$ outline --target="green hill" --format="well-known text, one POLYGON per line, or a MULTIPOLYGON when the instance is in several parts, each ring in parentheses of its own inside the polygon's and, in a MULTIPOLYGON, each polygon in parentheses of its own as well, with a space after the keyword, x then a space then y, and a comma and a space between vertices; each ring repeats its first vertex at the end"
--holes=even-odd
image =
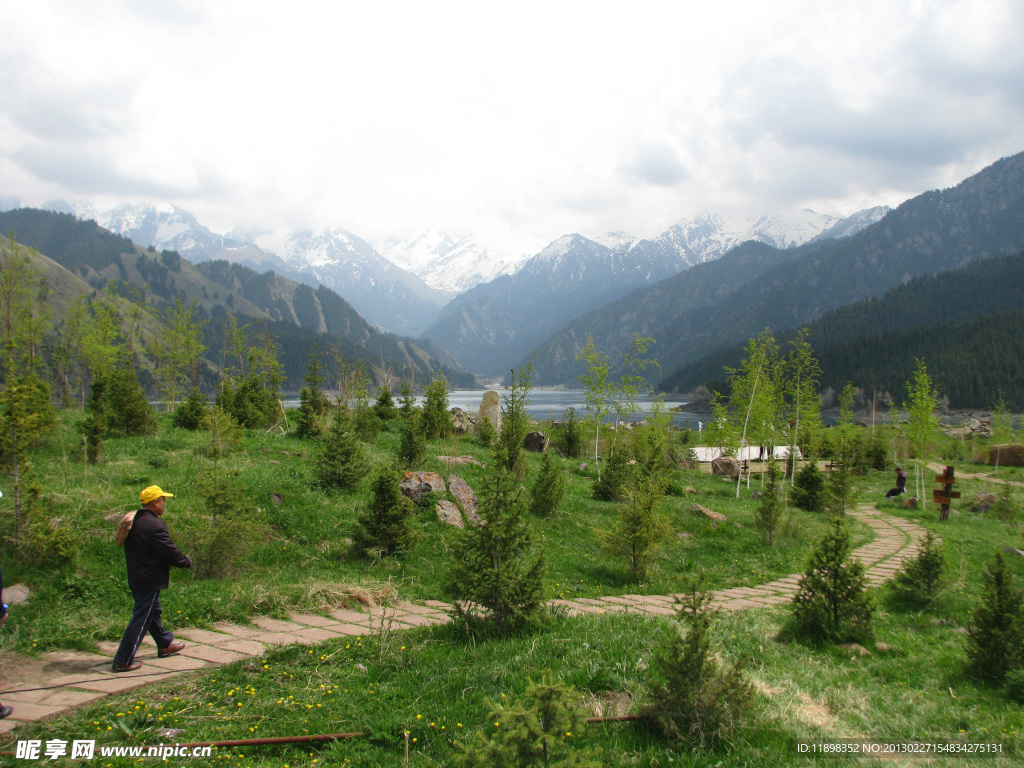
POLYGON ((472 386, 473 378, 461 371, 451 356, 435 345, 383 333, 366 322, 346 301, 325 287, 315 289, 271 272, 259 273, 245 267, 224 262, 206 262, 197 266, 170 251, 148 251, 90 221, 80 221, 71 215, 33 209, 21 209, 0 213, 0 231, 14 234, 17 242, 40 253, 46 260, 44 272, 64 288, 51 301, 54 324, 59 326, 74 295, 91 294, 112 284, 122 297, 141 290, 145 303, 161 315, 180 298, 186 306, 196 305, 198 318, 209 321, 205 330, 208 360, 215 367, 220 364, 223 347, 223 333, 229 313, 241 323, 267 323, 281 346, 287 390, 298 391, 307 362, 305 355, 317 344, 321 349, 338 348, 349 362, 360 363, 373 375, 385 372, 395 377, 427 382, 432 371, 443 369, 451 382, 472 386))

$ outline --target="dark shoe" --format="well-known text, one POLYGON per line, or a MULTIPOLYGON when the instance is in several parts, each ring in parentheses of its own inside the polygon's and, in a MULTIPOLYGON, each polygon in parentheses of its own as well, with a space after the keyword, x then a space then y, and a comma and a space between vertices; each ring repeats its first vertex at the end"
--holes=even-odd
POLYGON ((134 662, 124 665, 114 662, 112 665, 112 672, 117 673, 130 672, 139 669, 142 663, 134 662))
POLYGON ((158 658, 165 658, 179 652, 185 648, 185 643, 180 641, 173 641, 170 645, 163 649, 158 649, 158 658))
POLYGON ((12 714, 13 708, 9 706, 0 705, 0 719, 6 718, 12 714))

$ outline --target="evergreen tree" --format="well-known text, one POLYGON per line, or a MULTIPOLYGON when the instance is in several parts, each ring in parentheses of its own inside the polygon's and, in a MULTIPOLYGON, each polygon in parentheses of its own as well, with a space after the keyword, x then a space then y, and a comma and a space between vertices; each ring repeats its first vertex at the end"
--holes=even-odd
POLYGON ((573 406, 565 411, 565 420, 562 428, 557 434, 555 440, 555 446, 561 454, 569 458, 578 458, 584 454, 584 440, 583 427, 573 406))
POLYGON ((798 471, 794 483, 792 498, 793 502, 798 508, 812 512, 824 512, 826 508, 827 496, 826 479, 824 474, 819 468, 816 461, 812 460, 798 471))
POLYGON ((533 514, 548 518, 558 511, 566 491, 566 480, 560 468, 556 466, 550 453, 546 452, 542 457, 540 469, 531 490, 530 503, 530 510, 533 514))
POLYGON ((772 459, 768 462, 767 481, 754 512, 755 526, 768 545, 772 545, 782 517, 783 505, 779 496, 778 487, 779 472, 776 461, 772 459))
POLYGON ((798 631, 809 638, 838 642, 863 639, 869 636, 873 604, 867 592, 863 564, 858 560, 848 560, 851 548, 849 531, 843 518, 834 518, 826 534, 812 554, 799 584, 793 603, 793 614, 798 631))
POLYGON ((407 381, 403 381, 400 388, 401 395, 399 412, 402 419, 409 419, 413 414, 417 412, 413 390, 411 383, 407 381))
POLYGON ((510 706, 486 702, 490 710, 488 720, 500 725, 488 736, 478 731, 470 745, 457 742, 457 764, 466 768, 600 768, 595 750, 576 750, 569 741, 579 738, 585 722, 584 713, 579 703, 580 696, 573 688, 554 682, 550 672, 545 672, 539 684, 527 678, 528 686, 522 701, 510 706))
POLYGON ((975 677, 1002 682, 1007 673, 1024 667, 1024 598, 1011 573, 1007 570, 1001 553, 997 552, 993 563, 986 565, 983 577, 981 602, 972 613, 968 626, 967 649, 967 669, 975 677))
POLYGON ((156 417, 134 372, 126 368, 115 368, 104 371, 97 372, 93 382, 93 391, 90 397, 90 411, 103 411, 105 430, 102 437, 124 437, 150 435, 155 434, 157 427, 156 417), (102 384, 97 391, 97 382, 102 384))
POLYGON ((500 637, 540 624, 546 613, 543 598, 545 567, 543 557, 535 553, 533 534, 526 518, 525 502, 519 480, 496 461, 492 461, 483 476, 478 510, 485 523, 471 526, 461 532, 453 548, 452 566, 449 572, 449 591, 455 601, 455 615, 469 625, 500 637), (483 614, 475 613, 473 604, 483 609, 483 614))
POLYGON ((529 430, 529 418, 527 409, 532 385, 533 362, 532 361, 517 372, 513 370, 505 393, 502 397, 501 414, 501 426, 493 453, 494 460, 500 463, 507 471, 520 478, 524 477, 526 470, 526 460, 524 442, 529 430))
POLYGON ((355 548, 365 556, 374 558, 409 552, 414 545, 416 537, 413 525, 415 510, 413 502, 402 494, 400 486, 401 474, 381 466, 372 482, 370 503, 359 516, 353 538, 355 548))
POLYGON ((441 438, 447 437, 451 429, 451 416, 449 412, 448 383, 443 374, 439 372, 433 376, 430 384, 427 388, 422 411, 423 415, 422 424, 425 435, 428 439, 441 438))
POLYGON ((670 740, 697 746, 729 739, 744 725, 753 706, 754 692, 752 685, 744 679, 738 663, 726 671, 711 650, 711 628, 716 612, 708 606, 712 596, 694 584, 678 602, 677 624, 667 643, 656 649, 651 662, 652 678, 650 689, 650 701, 644 712, 670 740))
POLYGON ((375 442, 379 436, 382 429, 382 424, 375 408, 361 402, 355 409, 352 415, 353 423, 357 433, 362 440, 366 442, 375 442))
POLYGON ((479 422, 477 430, 477 439, 480 444, 485 447, 492 447, 496 439, 497 435, 496 430, 488 417, 482 417, 479 422))
POLYGON ((391 388, 387 386, 381 386, 378 391, 377 397, 374 406, 374 410, 378 418, 382 422, 386 422, 398 417, 398 410, 393 400, 391 388))
POLYGON ((175 427, 195 431, 202 428, 209 416, 209 409, 206 397, 198 387, 194 387, 188 398, 180 407, 176 409, 172 418, 172 422, 175 427))
MULTIPOLYGON (((663 488, 657 478, 645 478, 630 485, 625 492, 626 499, 619 507, 615 523, 609 528, 596 530, 596 534, 601 548, 613 556, 625 558, 632 576, 639 582, 645 581, 653 557, 672 532, 668 521, 657 507, 663 495, 663 488)), ((605 477, 612 475, 610 470, 605 477)))
POLYGON ((609 456, 604 473, 599 475, 599 479, 594 483, 593 490, 594 499, 609 501, 620 501, 626 497, 627 489, 634 473, 633 466, 629 464, 629 457, 626 450, 618 450, 609 456))
POLYGON ((411 469, 423 461, 426 451, 426 447, 423 430, 420 424, 420 413, 415 410, 401 422, 401 438, 398 456, 402 466, 411 469))
POLYGON ((339 407, 335 409, 334 418, 326 439, 321 447, 315 472, 318 482, 322 487, 349 490, 355 489, 363 478, 367 468, 367 463, 357 436, 346 411, 339 407))
POLYGON ((193 550, 196 574, 201 577, 223 579, 237 569, 241 560, 260 542, 266 538, 267 524, 260 510, 253 505, 249 492, 240 479, 240 471, 224 469, 216 459, 210 468, 202 474, 198 484, 198 491, 210 515, 210 523, 202 526, 193 532, 193 550))
POLYGON ((21 548, 26 511, 22 506, 21 469, 26 460, 26 453, 33 445, 53 431, 56 424, 56 415, 50 402, 49 387, 37 376, 38 360, 37 350, 42 338, 42 329, 46 319, 46 295, 41 273, 33 267, 30 259, 21 251, 12 234, 8 238, 7 248, 0 251, 0 326, 3 360, 2 371, 4 388, 0 396, 0 456, 12 475, 12 497, 16 523, 16 543, 21 548))
POLYGON ((933 533, 929 530, 919 548, 915 559, 908 561, 902 570, 896 574, 893 582, 894 588, 915 603, 925 605, 931 603, 940 588, 944 578, 945 564, 942 548, 933 533))

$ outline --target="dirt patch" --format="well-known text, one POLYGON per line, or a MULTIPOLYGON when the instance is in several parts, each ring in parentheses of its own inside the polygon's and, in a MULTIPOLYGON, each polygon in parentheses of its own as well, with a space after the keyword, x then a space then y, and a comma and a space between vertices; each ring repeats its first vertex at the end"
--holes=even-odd
POLYGON ((826 703, 814 699, 805 693, 797 696, 798 705, 795 709, 796 717, 806 724, 824 729, 828 729, 835 725, 836 720, 831 709, 826 703))
POLYGON ((631 695, 623 691, 608 691, 598 696, 589 693, 583 696, 581 704, 584 709, 592 712, 594 717, 615 717, 632 714, 633 702, 631 695))

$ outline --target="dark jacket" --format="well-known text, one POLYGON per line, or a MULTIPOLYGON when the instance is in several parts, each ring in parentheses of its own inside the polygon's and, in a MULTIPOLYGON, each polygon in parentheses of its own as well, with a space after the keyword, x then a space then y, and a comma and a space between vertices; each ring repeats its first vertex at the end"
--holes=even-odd
POLYGON ((134 592, 147 592, 168 588, 170 567, 191 568, 191 561, 174 545, 164 522, 149 509, 139 509, 124 544, 129 587, 134 592))

